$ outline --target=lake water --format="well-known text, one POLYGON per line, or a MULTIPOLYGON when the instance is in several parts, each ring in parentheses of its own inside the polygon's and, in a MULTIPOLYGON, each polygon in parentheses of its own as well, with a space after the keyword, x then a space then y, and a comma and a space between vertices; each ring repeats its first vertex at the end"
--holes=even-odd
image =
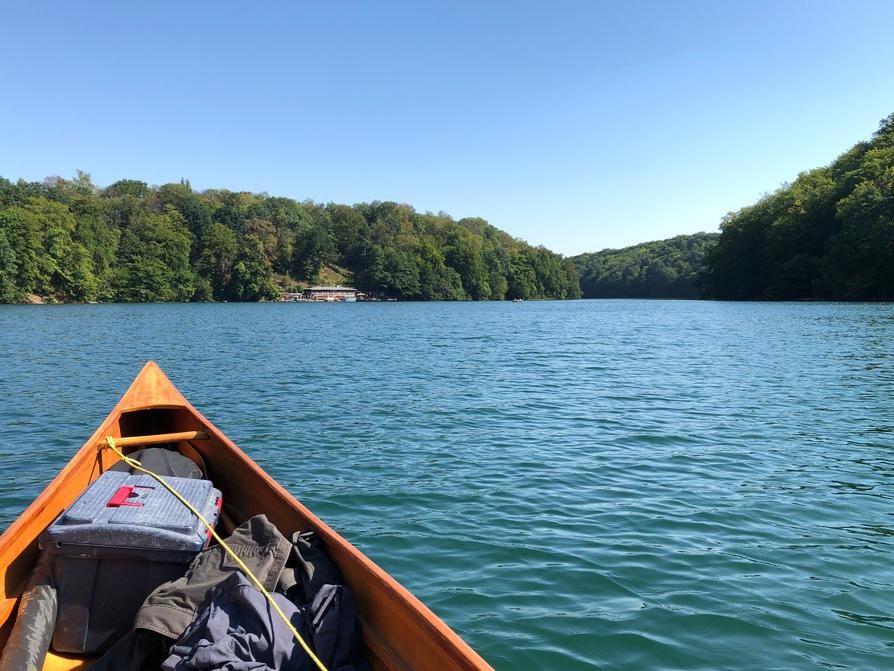
POLYGON ((101 422, 147 359, 155 359, 192 403, 289 490, 428 604, 498 669, 884 669, 894 665, 894 305, 788 304, 622 301, 579 301, 476 304, 359 304, 0 306, 0 524, 7 526, 101 422))

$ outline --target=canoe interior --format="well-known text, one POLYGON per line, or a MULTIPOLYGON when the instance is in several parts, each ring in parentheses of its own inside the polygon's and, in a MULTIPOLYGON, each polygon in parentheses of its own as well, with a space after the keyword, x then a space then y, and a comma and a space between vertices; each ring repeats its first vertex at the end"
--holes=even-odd
MULTIPOLYGON (((47 488, 0 538, 0 568, 4 590, 0 602, 0 646, 4 645, 14 621, 17 600, 37 556, 37 536, 83 491, 85 487, 118 459, 111 451, 98 449, 106 436, 120 437, 203 430, 210 439, 177 443, 172 445, 192 459, 201 461, 213 483, 223 492, 224 505, 220 525, 225 533, 251 516, 262 513, 286 535, 298 529, 315 528, 355 594, 362 628, 366 658, 376 671, 420 671, 452 669, 491 669, 467 644, 400 585, 291 496, 188 403, 151 361, 113 412, 47 488)), ((87 661, 50 656, 44 668, 49 671, 82 668, 87 661)))

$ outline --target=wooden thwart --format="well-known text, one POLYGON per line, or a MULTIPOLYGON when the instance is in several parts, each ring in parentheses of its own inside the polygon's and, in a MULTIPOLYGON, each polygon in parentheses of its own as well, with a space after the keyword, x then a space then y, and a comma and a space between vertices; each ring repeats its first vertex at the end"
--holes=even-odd
POLYGON ((138 445, 148 445, 155 444, 197 440, 209 440, 208 436, 205 432, 199 431, 186 431, 181 432, 158 434, 139 436, 131 436, 114 439, 115 446, 120 448, 138 445))

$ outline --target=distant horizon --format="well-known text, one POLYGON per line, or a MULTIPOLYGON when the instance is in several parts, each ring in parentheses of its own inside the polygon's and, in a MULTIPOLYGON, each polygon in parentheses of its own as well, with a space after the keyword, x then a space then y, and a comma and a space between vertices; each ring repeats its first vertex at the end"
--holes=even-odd
POLYGON ((407 2, 337 6, 273 4, 260 13, 237 3, 220 2, 214 10, 162 1, 149 7, 114 4, 50 7, 12 0, 0 30, 0 53, 8 64, 0 109, 0 175, 40 182, 48 169, 67 178, 80 166, 100 185, 128 177, 159 185, 187 177, 197 190, 219 188, 325 202, 396 201, 427 211, 480 217, 513 236, 569 256, 717 229, 723 217, 794 179, 800 171, 826 165, 854 143, 867 139, 894 107, 892 79, 894 3, 866 0, 846 5, 823 0, 759 1, 742 6, 641 1, 620 7, 604 3, 569 2, 548 7, 531 3, 423 7, 407 2))

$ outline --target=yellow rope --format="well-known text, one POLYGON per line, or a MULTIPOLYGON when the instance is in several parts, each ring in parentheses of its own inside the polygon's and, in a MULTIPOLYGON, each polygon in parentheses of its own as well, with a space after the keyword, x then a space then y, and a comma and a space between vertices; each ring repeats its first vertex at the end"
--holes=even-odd
POLYGON ((293 636, 321 671, 328 671, 326 667, 314 653, 264 586, 246 565, 217 533, 214 528, 197 509, 159 475, 143 467, 139 461, 123 454, 116 446, 115 439, 111 437, 106 437, 106 444, 122 460, 133 468, 150 476, 160 483, 193 513, 207 528, 213 537, 224 549, 266 598, 276 612, 290 630, 293 636))

